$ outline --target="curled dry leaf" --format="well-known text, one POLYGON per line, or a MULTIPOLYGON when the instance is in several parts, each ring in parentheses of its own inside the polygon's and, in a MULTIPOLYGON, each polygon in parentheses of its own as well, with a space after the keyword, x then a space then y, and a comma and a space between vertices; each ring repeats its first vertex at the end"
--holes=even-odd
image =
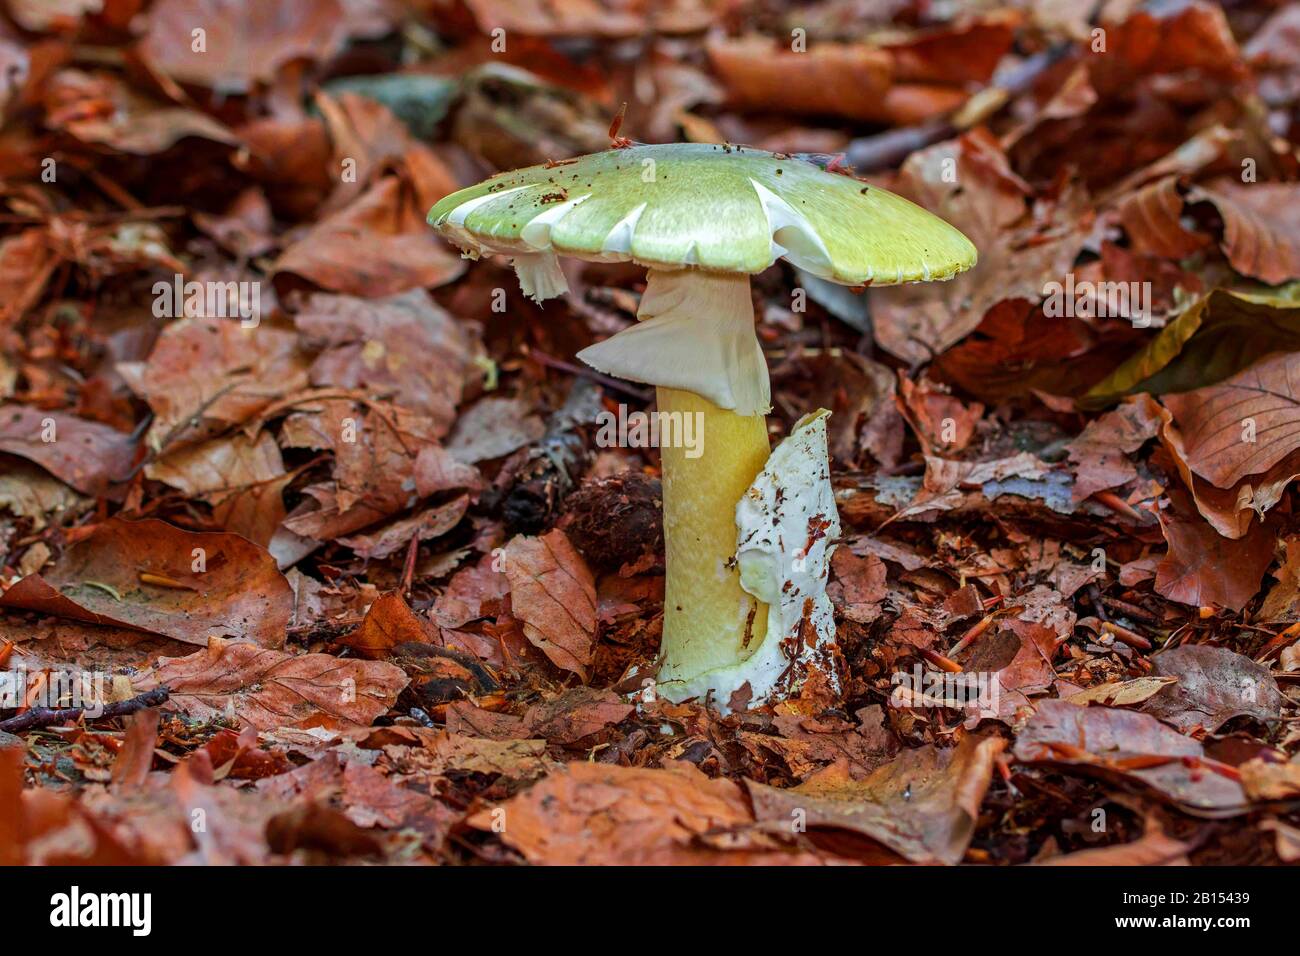
POLYGON ((184 531, 158 519, 131 521, 115 518, 98 526, 90 535, 70 547, 47 574, 27 576, 0 596, 0 606, 25 609, 97 624, 115 625, 162 635, 193 644, 206 644, 211 634, 240 637, 270 648, 283 645, 293 609, 293 591, 267 551, 235 534, 184 531))
POLYGON ((968 406, 926 378, 917 383, 900 374, 898 402, 901 412, 930 454, 957 454, 967 446, 984 411, 984 405, 978 402, 968 406))
POLYGON ((1208 645, 1183 645, 1152 655, 1153 676, 1176 678, 1176 683, 1162 690, 1145 703, 1143 710, 1189 734, 1199 726, 1213 733, 1231 718, 1246 715, 1261 721, 1275 721, 1280 718, 1283 699, 1276 682, 1267 669, 1249 658, 1227 648, 1208 645))
POLYGON ((1300 536, 1288 535, 1281 539, 1283 557, 1279 566, 1272 571, 1275 582, 1268 592, 1255 618, 1257 623, 1292 623, 1300 619, 1300 536))
POLYGON ((506 546, 504 558, 504 572, 510 587, 512 613, 523 623, 525 636, 559 668, 576 673, 585 683, 594 650, 597 621, 596 591, 593 576, 562 530, 554 530, 541 537, 517 537, 506 546))
POLYGON ((861 781, 852 779, 847 759, 839 761, 788 791, 745 780, 758 819, 789 825, 795 811, 804 811, 808 828, 844 829, 866 836, 913 863, 955 865, 962 860, 975 828, 982 800, 990 782, 995 758, 1006 744, 999 738, 967 736, 957 748, 940 749, 932 746, 905 751, 861 781))
MULTIPOLYGON (((678 763, 664 769, 629 768, 576 761, 553 773, 502 806, 509 824, 499 836, 506 844, 521 853, 530 863, 544 865, 697 865, 747 863, 812 862, 807 855, 772 850, 723 852, 704 843, 703 837, 752 824, 753 818, 740 786, 728 779, 710 779, 692 765, 678 763)), ((468 818, 469 826, 486 831, 493 831, 493 811, 484 810, 468 818)))
POLYGON ((341 0, 262 0, 252 5, 232 0, 160 0, 150 8, 139 51, 150 64, 177 81, 201 86, 227 94, 246 94, 258 83, 272 81, 281 67, 295 59, 329 59, 347 39, 341 0), (196 23, 204 26, 204 48, 196 51, 193 33, 196 23))
POLYGON ((1238 611, 1258 592, 1263 575, 1273 560, 1274 534, 1270 526, 1257 521, 1245 535, 1235 540, 1223 536, 1207 522, 1196 515, 1189 516, 1176 512, 1165 512, 1160 515, 1161 527, 1169 546, 1168 553, 1158 566, 1155 587, 1158 593, 1172 600, 1197 607, 1217 605, 1238 611))
POLYGON ((171 688, 171 703, 200 720, 216 719, 228 712, 261 731, 287 727, 342 729, 367 726, 388 710, 408 683, 407 675, 397 666, 379 661, 348 660, 325 654, 306 654, 298 656, 281 651, 213 638, 206 648, 184 658, 164 658, 135 685, 140 691, 163 685, 171 688))
POLYGON ((1136 782, 1150 788, 1189 813, 1208 816, 1230 816, 1248 810, 1248 802, 1234 769, 1206 757, 1201 744, 1144 713, 1103 707, 1086 707, 1060 700, 1044 700, 1018 737, 1013 751, 1017 760, 1029 763, 1048 763, 1080 769, 1107 777, 1136 782))
POLYGON ((89 495, 105 495, 112 485, 129 478, 138 445, 130 436, 97 422, 89 421, 65 413, 42 411, 28 406, 4 405, 0 407, 0 450, 33 461, 75 489, 89 495))
POLYGON ((309 372, 312 385, 359 389, 390 395, 396 403, 427 416, 436 423, 440 436, 450 428, 465 385, 474 371, 471 352, 477 347, 468 327, 457 322, 423 290, 419 289, 376 300, 324 294, 311 295, 294 321, 308 344, 324 348, 314 361, 309 372))
POLYGON ((1182 223, 1184 200, 1178 188, 1178 176, 1171 175, 1154 181, 1123 198, 1118 205, 1120 218, 1134 248, 1139 251, 1174 259, 1184 258, 1204 247, 1209 241, 1208 237, 1188 230, 1182 223))
POLYGON ((1300 278, 1300 185, 1293 183, 1244 183, 1227 177, 1204 187, 1195 187, 1189 194, 1188 201, 1205 201, 1213 204, 1224 221, 1223 249, 1234 269, 1241 274, 1273 285, 1300 278))
POLYGON ((186 138, 198 138, 233 146, 239 142, 232 132, 215 119, 198 110, 175 106, 139 94, 114 77, 104 73, 90 74, 70 69, 61 71, 54 79, 60 108, 48 117, 51 125, 86 143, 99 144, 124 153, 149 156, 166 151, 186 138))
POLYGON ((145 440, 154 451, 206 440, 250 419, 281 397, 307 386, 307 363, 294 332, 266 326, 248 327, 235 320, 184 318, 166 325, 143 368, 120 367, 131 386, 152 407, 155 417, 145 440))
POLYGON ((1300 447, 1300 353, 1280 353, 1262 360, 1220 384, 1162 398, 1172 415, 1188 467, 1223 490, 1232 488, 1245 478, 1266 472, 1300 447))
POLYGON ((1117 409, 1104 415, 1089 423, 1081 434, 1068 444, 1069 456, 1076 469, 1072 496, 1075 501, 1081 501, 1096 493, 1123 485, 1137 477, 1137 470, 1127 456, 1136 451, 1148 440, 1156 436, 1162 421, 1159 405, 1150 396, 1142 395, 1126 401, 1117 409))

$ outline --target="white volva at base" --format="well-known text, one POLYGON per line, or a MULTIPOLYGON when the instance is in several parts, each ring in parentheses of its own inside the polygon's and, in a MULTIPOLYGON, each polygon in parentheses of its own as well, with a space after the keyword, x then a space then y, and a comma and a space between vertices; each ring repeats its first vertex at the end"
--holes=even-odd
POLYGON ((673 702, 712 694, 714 704, 726 713, 731 695, 749 683, 751 704, 761 704, 793 694, 812 672, 819 672, 833 691, 838 687, 833 609, 825 592, 830 559, 841 531, 830 478, 826 431, 827 410, 822 410, 804 417, 773 452, 766 465, 736 507, 737 555, 743 589, 769 606, 766 634, 750 655, 730 666, 712 669, 689 678, 660 681, 657 691, 673 702))

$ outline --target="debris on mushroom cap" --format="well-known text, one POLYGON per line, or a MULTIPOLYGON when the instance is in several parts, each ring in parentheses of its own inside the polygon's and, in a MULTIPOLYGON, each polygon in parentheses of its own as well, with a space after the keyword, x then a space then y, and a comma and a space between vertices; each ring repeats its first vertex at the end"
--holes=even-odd
POLYGON ((976 249, 961 232, 912 202, 848 176, 829 173, 807 162, 759 150, 709 144, 639 145, 581 157, 565 164, 535 166, 506 173, 441 199, 429 212, 429 223, 464 250, 517 257, 555 253, 596 261, 633 261, 652 267, 673 269, 691 266, 710 271, 760 273, 781 256, 814 275, 846 285, 882 285, 948 278, 976 264, 976 249))
POLYGON ((833 607, 825 592, 831 557, 841 530, 829 473, 826 424, 830 411, 822 409, 801 419, 777 447, 736 508, 738 562, 742 589, 769 605, 767 631, 750 657, 735 666, 713 670, 684 681, 663 682, 658 687, 673 701, 703 696, 712 690, 714 702, 725 712, 732 694, 749 684, 751 705, 794 694, 815 670, 831 690, 839 690, 833 607))
POLYGON ((638 312, 639 323, 579 352, 577 358, 598 371, 633 381, 686 390, 703 397, 719 407, 744 415, 765 415, 771 408, 770 380, 764 355, 754 332, 754 316, 748 276, 690 270, 665 271, 652 269, 638 312))

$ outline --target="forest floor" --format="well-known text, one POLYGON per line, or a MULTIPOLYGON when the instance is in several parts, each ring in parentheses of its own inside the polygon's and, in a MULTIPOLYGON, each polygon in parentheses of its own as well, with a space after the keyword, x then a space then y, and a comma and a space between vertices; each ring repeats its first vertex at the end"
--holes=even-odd
POLYGON ((934 5, 906 0, 829 0, 800 7, 761 0, 525 4, 491 0, 267 0, 245 5, 189 0, 0 3, 0 669, 0 863, 854 863, 1272 864, 1300 860, 1300 536, 1293 483, 1300 463, 1300 2, 934 5), (466 262, 424 223, 434 201, 495 172, 607 149, 623 104, 620 134, 640 142, 730 142, 799 155, 909 197, 967 233, 981 253, 977 268, 946 283, 856 290, 826 285, 782 262, 753 280, 759 334, 772 372, 774 443, 806 412, 824 406, 843 533, 831 565, 842 686, 723 716, 708 700, 671 704, 640 684, 658 656, 664 577, 658 452, 597 442, 600 413, 650 408, 652 389, 591 375, 574 353, 633 322, 645 271, 635 265, 566 263, 570 293, 537 307, 502 261, 466 262), (935 675, 997 680, 993 702, 956 701, 935 675))

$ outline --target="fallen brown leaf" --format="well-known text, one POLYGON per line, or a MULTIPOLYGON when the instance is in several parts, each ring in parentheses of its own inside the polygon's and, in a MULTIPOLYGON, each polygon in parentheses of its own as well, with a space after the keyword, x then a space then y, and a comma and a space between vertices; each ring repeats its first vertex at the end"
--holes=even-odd
POLYGON ((193 717, 205 720, 218 718, 228 712, 262 731, 283 727, 322 727, 329 728, 366 727, 390 708, 409 681, 403 670, 381 661, 346 660, 324 654, 295 655, 243 643, 235 643, 213 638, 206 648, 184 658, 164 658, 135 685, 139 691, 165 685, 171 689, 171 702, 193 717))
POLYGON ((1283 699, 1276 682, 1267 669, 1248 658, 1227 648, 1198 644, 1178 646, 1151 656, 1152 676, 1176 678, 1176 682, 1165 688, 1145 703, 1143 710, 1171 724, 1184 733, 1191 733, 1199 726, 1213 733, 1229 720, 1245 715, 1264 722, 1280 719, 1283 699))
POLYGON ((995 757, 1006 746, 1000 738, 969 736, 956 748, 942 750, 932 746, 902 751, 896 760, 884 765, 863 780, 852 779, 847 761, 839 761, 789 791, 745 781, 758 819, 789 827, 844 829, 866 836, 914 864, 959 864, 973 834, 981 803, 989 785, 995 757))
POLYGON ((210 636, 232 635, 272 648, 283 644, 293 608, 293 591, 268 552, 236 534, 188 532, 156 519, 133 521, 115 518, 98 526, 90 535, 69 548, 49 572, 22 579, 0 597, 0 606, 27 609, 96 624, 118 625, 170 637, 193 644, 207 644, 210 636), (178 582, 184 586, 168 587, 144 583, 141 573, 178 582))
POLYGON ((554 530, 539 538, 521 536, 512 540, 505 549, 504 572, 510 587, 512 612, 523 624, 525 636, 559 668, 574 672, 585 682, 593 654, 597 623, 595 586, 593 577, 563 531, 554 530))
POLYGON ((1249 803, 1234 770, 1204 756, 1202 745, 1146 714, 1105 707, 1083 707, 1063 701, 1049 700, 1039 702, 1036 711, 1016 740, 1014 754, 1021 762, 1045 762, 1145 785, 1186 811, 1212 817, 1229 816, 1247 811, 1249 803))

